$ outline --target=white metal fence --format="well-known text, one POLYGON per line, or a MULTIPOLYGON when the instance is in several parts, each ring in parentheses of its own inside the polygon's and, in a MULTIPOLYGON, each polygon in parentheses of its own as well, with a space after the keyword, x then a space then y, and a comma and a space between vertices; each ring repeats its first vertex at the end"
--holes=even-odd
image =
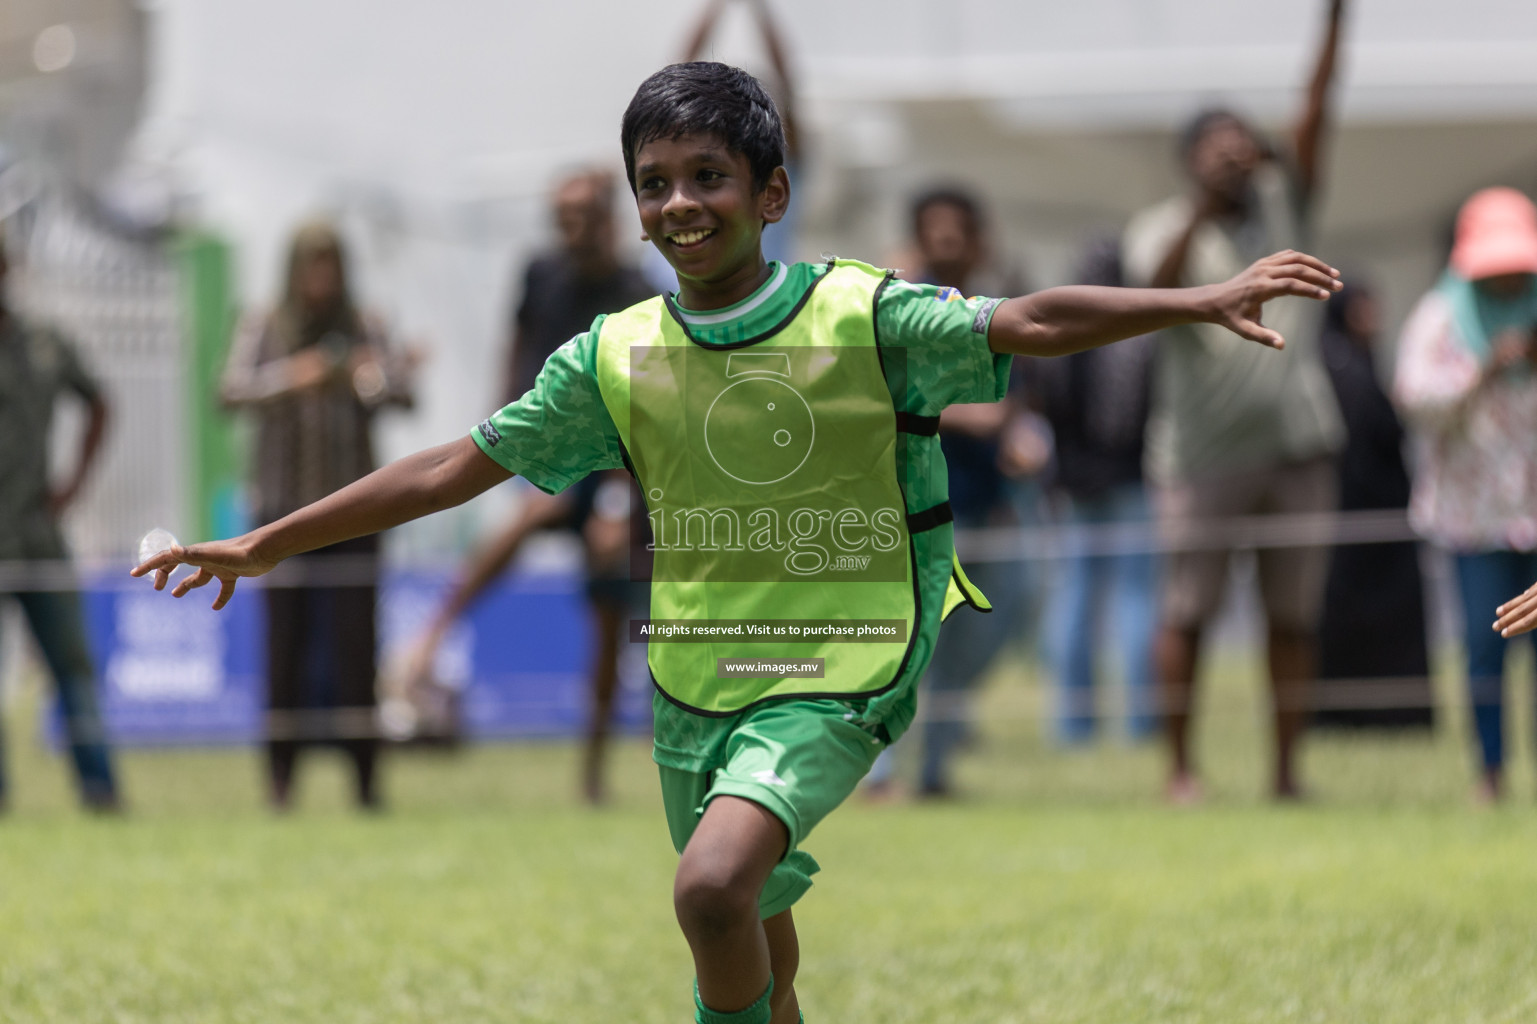
MULTIPOLYGON (((180 533, 188 515, 185 473, 188 423, 178 276, 168 246, 160 240, 135 238, 114 229, 62 191, 43 195, 6 227, 13 263, 12 299, 23 314, 53 324, 74 341, 88 370, 101 381, 110 410, 107 434, 94 471, 75 507, 66 515, 66 531, 76 557, 91 563, 125 558, 142 534, 157 524, 180 533)), ((55 470, 77 458, 84 419, 75 403, 61 403, 51 443, 55 470)))

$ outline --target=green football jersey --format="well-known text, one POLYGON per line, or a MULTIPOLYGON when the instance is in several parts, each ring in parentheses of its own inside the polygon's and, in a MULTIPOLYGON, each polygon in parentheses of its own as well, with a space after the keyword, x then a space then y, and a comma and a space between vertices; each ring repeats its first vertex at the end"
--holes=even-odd
MULTIPOLYGON (((962 297, 956 290, 892 279, 880 290, 874 313, 879 344, 891 357, 885 360, 887 383, 895 409, 919 417, 936 417, 947 405, 1001 400, 1007 390, 1011 360, 988 349, 987 330, 1000 299, 962 297)), ((623 466, 619 433, 602 399, 597 382, 597 343, 606 317, 598 317, 589 331, 570 340, 549 358, 530 392, 485 420, 471 433, 477 444, 500 465, 546 491, 556 493, 592 472, 623 466)), ((794 316, 827 264, 771 264, 769 280, 751 295, 730 307, 700 313, 672 305, 693 340, 703 346, 743 346, 774 332, 794 316)), ((734 729, 736 716, 716 717, 692 713, 655 695, 655 761, 685 771, 701 771, 734 729)), ((909 726, 916 712, 915 687, 923 666, 927 665, 939 627, 937 615, 929 615, 915 639, 912 670, 892 689, 868 701, 850 701, 851 711, 868 726, 882 726, 893 741, 909 726)), ((926 509, 948 500, 947 476, 937 436, 907 435, 902 484, 909 509, 926 509)), ((953 531, 948 525, 912 535, 921 585, 940 588, 924 601, 938 606, 949 578, 953 531)))

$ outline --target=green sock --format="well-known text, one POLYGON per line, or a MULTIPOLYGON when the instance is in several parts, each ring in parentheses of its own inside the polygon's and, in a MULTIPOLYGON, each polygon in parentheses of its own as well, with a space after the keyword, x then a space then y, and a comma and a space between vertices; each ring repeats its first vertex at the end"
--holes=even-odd
POLYGON ((761 997, 750 1006, 740 1011, 727 1013, 712 1010, 705 1006, 699 994, 697 979, 694 986, 694 993, 696 1008, 696 1024, 769 1024, 772 1015, 770 1000, 773 990, 773 980, 771 976, 768 987, 761 997))

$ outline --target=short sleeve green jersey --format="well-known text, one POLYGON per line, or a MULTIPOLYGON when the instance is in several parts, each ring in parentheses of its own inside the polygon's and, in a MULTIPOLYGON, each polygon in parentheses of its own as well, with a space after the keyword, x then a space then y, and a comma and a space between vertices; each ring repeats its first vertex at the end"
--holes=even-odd
MULTIPOLYGON (((885 359, 895 409, 921 416, 937 416, 947 405, 1001 400, 1007 390, 1011 358, 993 353, 987 343, 987 329, 1001 299, 962 297, 955 289, 892 280, 881 290, 875 307, 876 333, 883 351, 900 357, 885 359)), ((471 437, 490 458, 549 493, 558 492, 593 471, 622 466, 620 435, 602 399, 596 377, 597 344, 605 317, 598 317, 589 331, 572 339, 550 356, 531 391, 477 425, 471 437)), ((742 301, 724 309, 700 312, 675 307, 692 339, 703 346, 737 345, 773 330, 794 313, 828 264, 773 264, 766 283, 742 301)), ((701 771, 734 727, 734 718, 706 717, 688 712, 656 696, 656 761, 684 771, 701 771)), ((909 437, 903 483, 910 508, 928 508, 948 500, 947 476, 937 437, 909 437)), ((894 740, 915 716, 915 678, 866 703, 864 720, 881 724, 894 740)), ((950 543, 949 531, 932 530, 913 535, 920 564, 925 564, 925 547, 950 543)), ((918 636, 914 661, 926 665, 935 636, 918 636)))

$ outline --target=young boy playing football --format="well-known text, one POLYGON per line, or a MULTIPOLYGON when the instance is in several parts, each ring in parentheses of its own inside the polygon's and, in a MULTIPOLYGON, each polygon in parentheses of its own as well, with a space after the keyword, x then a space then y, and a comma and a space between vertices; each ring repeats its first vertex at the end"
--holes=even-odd
POLYGON ((168 549, 132 570, 162 588, 178 563, 199 567, 172 594, 220 581, 216 609, 229 601, 239 577, 263 575, 286 557, 450 508, 519 473, 552 493, 595 471, 626 465, 646 495, 656 549, 648 656, 655 686, 656 749, 669 828, 680 857, 673 902, 696 967, 696 1019, 703 1024, 792 1024, 801 1017, 793 984, 799 953, 790 907, 808 888, 817 863, 799 847, 813 827, 852 792, 878 753, 908 726, 942 615, 960 602, 985 605, 955 564, 937 417, 947 405, 1000 399, 1013 355, 1058 356, 1183 323, 1213 322, 1277 350, 1283 338, 1260 324, 1262 303, 1324 299, 1339 286, 1336 271, 1310 256, 1289 251, 1265 258, 1223 285, 1161 291, 1068 286, 1013 299, 963 298, 949 289, 914 285, 852 260, 790 265, 766 262, 759 247, 763 226, 781 219, 790 200, 781 118, 754 78, 717 62, 669 66, 643 82, 622 119, 623 155, 645 233, 677 272, 679 290, 597 321, 549 358, 533 391, 480 424, 468 437, 406 457, 286 518, 235 539, 168 549))

